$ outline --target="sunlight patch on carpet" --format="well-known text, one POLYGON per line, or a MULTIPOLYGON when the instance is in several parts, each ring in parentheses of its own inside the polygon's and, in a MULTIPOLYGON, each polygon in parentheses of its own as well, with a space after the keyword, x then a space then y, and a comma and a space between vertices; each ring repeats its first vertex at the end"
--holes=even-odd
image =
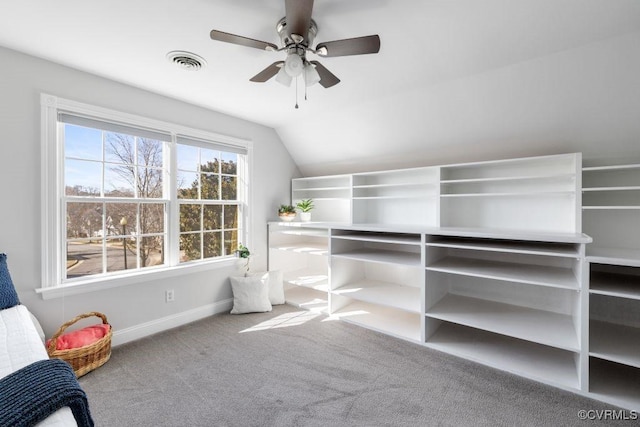
POLYGON ((242 331, 240 333, 261 331, 271 329, 299 326, 321 315, 321 313, 312 311, 308 311, 303 311, 286 313, 260 323, 242 331))

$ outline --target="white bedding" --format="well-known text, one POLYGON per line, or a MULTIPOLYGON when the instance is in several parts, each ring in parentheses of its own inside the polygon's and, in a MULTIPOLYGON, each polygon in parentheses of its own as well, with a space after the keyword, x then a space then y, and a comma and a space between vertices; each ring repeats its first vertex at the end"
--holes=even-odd
MULTIPOLYGON (((25 306, 19 305, 8 309, 0 310, 0 378, 39 360, 48 359, 48 355, 36 328, 31 319, 31 315, 25 306)), ((59 410, 37 425, 43 427, 77 426, 74 418, 70 409, 66 407, 59 410)))

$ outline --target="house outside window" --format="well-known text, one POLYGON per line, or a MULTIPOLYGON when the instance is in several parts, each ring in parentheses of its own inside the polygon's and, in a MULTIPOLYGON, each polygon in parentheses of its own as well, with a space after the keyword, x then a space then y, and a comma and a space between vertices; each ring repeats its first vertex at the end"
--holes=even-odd
POLYGON ((161 273, 175 268, 214 264, 234 257, 238 244, 247 242, 249 142, 236 139, 43 95, 43 232, 43 289, 111 280, 154 272, 161 273))

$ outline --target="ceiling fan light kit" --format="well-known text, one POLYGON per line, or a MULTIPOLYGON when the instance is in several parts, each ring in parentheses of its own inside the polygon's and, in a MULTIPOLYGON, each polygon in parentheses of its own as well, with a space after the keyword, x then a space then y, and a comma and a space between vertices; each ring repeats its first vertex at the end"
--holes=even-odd
POLYGON ((286 51, 287 55, 284 61, 275 62, 250 79, 250 81, 262 83, 267 81, 274 77, 277 82, 286 86, 290 86, 293 79, 302 75, 305 81, 305 88, 318 83, 326 89, 335 85, 341 81, 321 64, 317 61, 308 61, 306 57, 307 52, 324 57, 346 56, 378 53, 380 48, 380 36, 375 35, 325 42, 318 44, 315 50, 311 48, 319 29, 311 17, 313 8, 313 0, 285 0, 285 16, 278 21, 276 29, 283 46, 279 48, 274 44, 216 30, 211 31, 210 36, 213 40, 245 46, 270 51, 286 51))

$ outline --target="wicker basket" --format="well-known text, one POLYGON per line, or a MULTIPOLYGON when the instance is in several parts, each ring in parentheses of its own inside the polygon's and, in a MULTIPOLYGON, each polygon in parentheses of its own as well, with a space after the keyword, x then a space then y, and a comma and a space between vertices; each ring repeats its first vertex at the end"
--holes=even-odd
POLYGON ((90 312, 75 317, 61 326, 51 339, 47 349, 50 358, 56 358, 64 360, 71 365, 77 377, 80 377, 101 366, 108 361, 111 355, 111 343, 112 333, 110 328, 108 333, 104 337, 92 344, 78 348, 62 350, 56 350, 57 340, 64 332, 67 328, 82 319, 94 316, 98 317, 102 319, 103 324, 108 324, 106 316, 98 312, 90 312))

